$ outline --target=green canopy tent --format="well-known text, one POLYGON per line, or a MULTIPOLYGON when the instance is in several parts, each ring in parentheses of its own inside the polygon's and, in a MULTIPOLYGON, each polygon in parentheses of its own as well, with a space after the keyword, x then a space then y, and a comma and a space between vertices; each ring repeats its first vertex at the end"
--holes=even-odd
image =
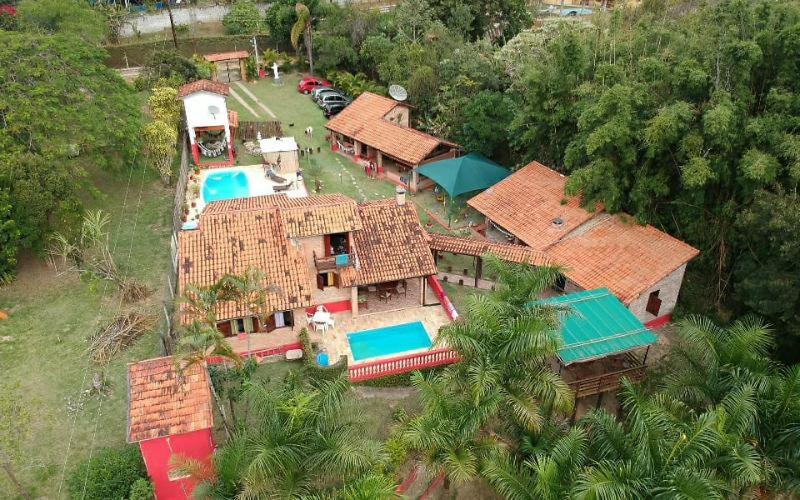
POLYGON ((478 153, 471 153, 461 157, 433 162, 421 166, 417 169, 418 173, 429 178, 444 189, 451 198, 470 192, 487 189, 510 175, 509 171, 478 153))
MULTIPOLYGON (((419 174, 427 177, 432 180, 438 185, 454 200, 457 196, 467 193, 487 189, 510 175, 509 171, 478 153, 471 153, 461 157, 433 162, 421 166, 416 170, 419 174)), ((448 224, 449 226, 450 210, 448 210, 448 224)))
POLYGON ((569 308, 562 319, 561 333, 563 340, 563 345, 557 355, 564 365, 588 361, 626 352, 635 349, 649 346, 657 342, 657 337, 648 329, 606 288, 574 293, 541 300, 538 304, 569 308))

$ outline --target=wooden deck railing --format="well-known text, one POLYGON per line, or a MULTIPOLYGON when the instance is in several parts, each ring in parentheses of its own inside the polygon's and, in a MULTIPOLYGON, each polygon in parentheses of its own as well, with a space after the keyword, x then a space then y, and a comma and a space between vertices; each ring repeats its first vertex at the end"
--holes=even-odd
POLYGON ((443 348, 400 357, 348 366, 348 374, 351 382, 356 382, 424 369, 453 363, 461 360, 456 352, 446 348, 443 348))
POLYGON ((353 254, 342 254, 323 257, 318 257, 314 251, 313 253, 313 257, 317 271, 322 272, 329 271, 333 271, 353 265, 353 254), (341 255, 347 255, 347 264, 343 266, 337 265, 336 258, 341 255))
POLYGON ((582 379, 568 383, 569 387, 574 391, 576 399, 579 398, 615 390, 621 386, 621 380, 624 376, 633 382, 639 382, 644 378, 645 370, 645 365, 640 365, 614 372, 605 373, 601 375, 582 379))

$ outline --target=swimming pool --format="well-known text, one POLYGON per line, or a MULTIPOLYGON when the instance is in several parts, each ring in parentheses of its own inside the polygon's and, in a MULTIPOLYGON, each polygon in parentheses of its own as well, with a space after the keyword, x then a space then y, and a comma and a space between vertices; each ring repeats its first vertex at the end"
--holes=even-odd
POLYGON ((432 343, 421 321, 346 334, 355 361, 360 361, 371 358, 431 347, 432 343))
POLYGON ((214 201, 238 198, 246 198, 250 196, 250 188, 246 173, 241 170, 232 170, 228 171, 219 172, 208 175, 203 183, 202 194, 204 202, 207 203, 214 201))

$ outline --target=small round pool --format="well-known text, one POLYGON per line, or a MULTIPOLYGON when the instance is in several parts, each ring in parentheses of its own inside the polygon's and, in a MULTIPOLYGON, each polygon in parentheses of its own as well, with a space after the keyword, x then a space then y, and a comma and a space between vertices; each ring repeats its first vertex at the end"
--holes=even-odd
POLYGON ((224 171, 225 172, 212 173, 207 176, 203 184, 202 192, 203 200, 207 203, 215 201, 249 197, 250 193, 249 185, 247 177, 244 171, 240 170, 224 171))

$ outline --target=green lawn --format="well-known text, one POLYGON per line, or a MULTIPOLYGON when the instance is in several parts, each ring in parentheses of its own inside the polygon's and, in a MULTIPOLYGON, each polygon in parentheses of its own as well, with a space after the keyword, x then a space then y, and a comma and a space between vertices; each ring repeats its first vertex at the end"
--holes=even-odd
MULTIPOLYGON (((322 184, 321 193, 342 193, 359 201, 394 197, 394 185, 382 180, 371 179, 365 175, 363 169, 346 158, 330 151, 329 145, 325 138, 326 132, 325 125, 327 121, 320 109, 308 96, 298 93, 296 87, 301 76, 297 74, 281 75, 285 85, 275 87, 270 78, 253 83, 244 84, 260 101, 274 113, 281 124, 285 135, 294 136, 301 148, 313 147, 314 153, 309 157, 301 157, 301 168, 305 169, 310 161, 316 161, 321 168, 320 180, 322 184), (303 132, 310 125, 314 130, 313 139, 308 139, 303 132)), ((255 103, 236 83, 231 88, 259 115, 255 117, 233 97, 228 98, 228 108, 238 111, 241 121, 251 120, 266 121, 274 119, 255 103)), ((422 223, 426 224, 429 220, 423 209, 431 195, 427 193, 418 196, 410 195, 410 199, 417 203, 422 223)), ((314 179, 306 176, 306 184, 311 193, 314 188, 314 179)), ((243 164, 251 158, 245 154, 238 163, 243 164)), ((255 164, 261 161, 253 157, 255 164)))
POLYGON ((466 307, 468 297, 475 295, 484 295, 491 292, 487 290, 480 289, 449 283, 441 283, 443 288, 459 314, 463 314, 466 307))
MULTIPOLYGON (((86 352, 86 338, 94 332, 118 310, 119 300, 112 287, 103 296, 103 285, 85 282, 70 274, 59 276, 40 259, 29 254, 22 258, 17 281, 0 290, 0 309, 10 311, 10 318, 0 324, 0 337, 11 337, 10 341, 0 341, 0 371, 5 382, 19 382, 22 398, 31 410, 32 422, 29 437, 21 444, 26 460, 19 465, 21 479, 34 498, 62 498, 66 496, 66 486, 59 495, 58 489, 65 462, 67 474, 94 449, 123 444, 125 440, 127 393, 126 362, 160 355, 158 334, 148 334, 103 368, 90 364, 86 352), (102 369, 111 385, 106 397, 89 396, 75 414, 67 412, 67 401, 77 401, 90 384, 93 374, 102 369)), ((143 180, 137 171, 132 177, 125 211, 122 207, 128 175, 113 177, 103 172, 94 174, 95 183, 101 195, 87 205, 105 210, 112 216, 111 237, 116 243, 115 257, 120 268, 155 289, 154 295, 138 305, 160 313, 158 304, 165 292, 165 275, 169 265, 169 235, 171 224, 172 189, 165 188, 151 175, 143 180)), ((4 474, 0 474, 0 493, 13 491, 4 474)))

